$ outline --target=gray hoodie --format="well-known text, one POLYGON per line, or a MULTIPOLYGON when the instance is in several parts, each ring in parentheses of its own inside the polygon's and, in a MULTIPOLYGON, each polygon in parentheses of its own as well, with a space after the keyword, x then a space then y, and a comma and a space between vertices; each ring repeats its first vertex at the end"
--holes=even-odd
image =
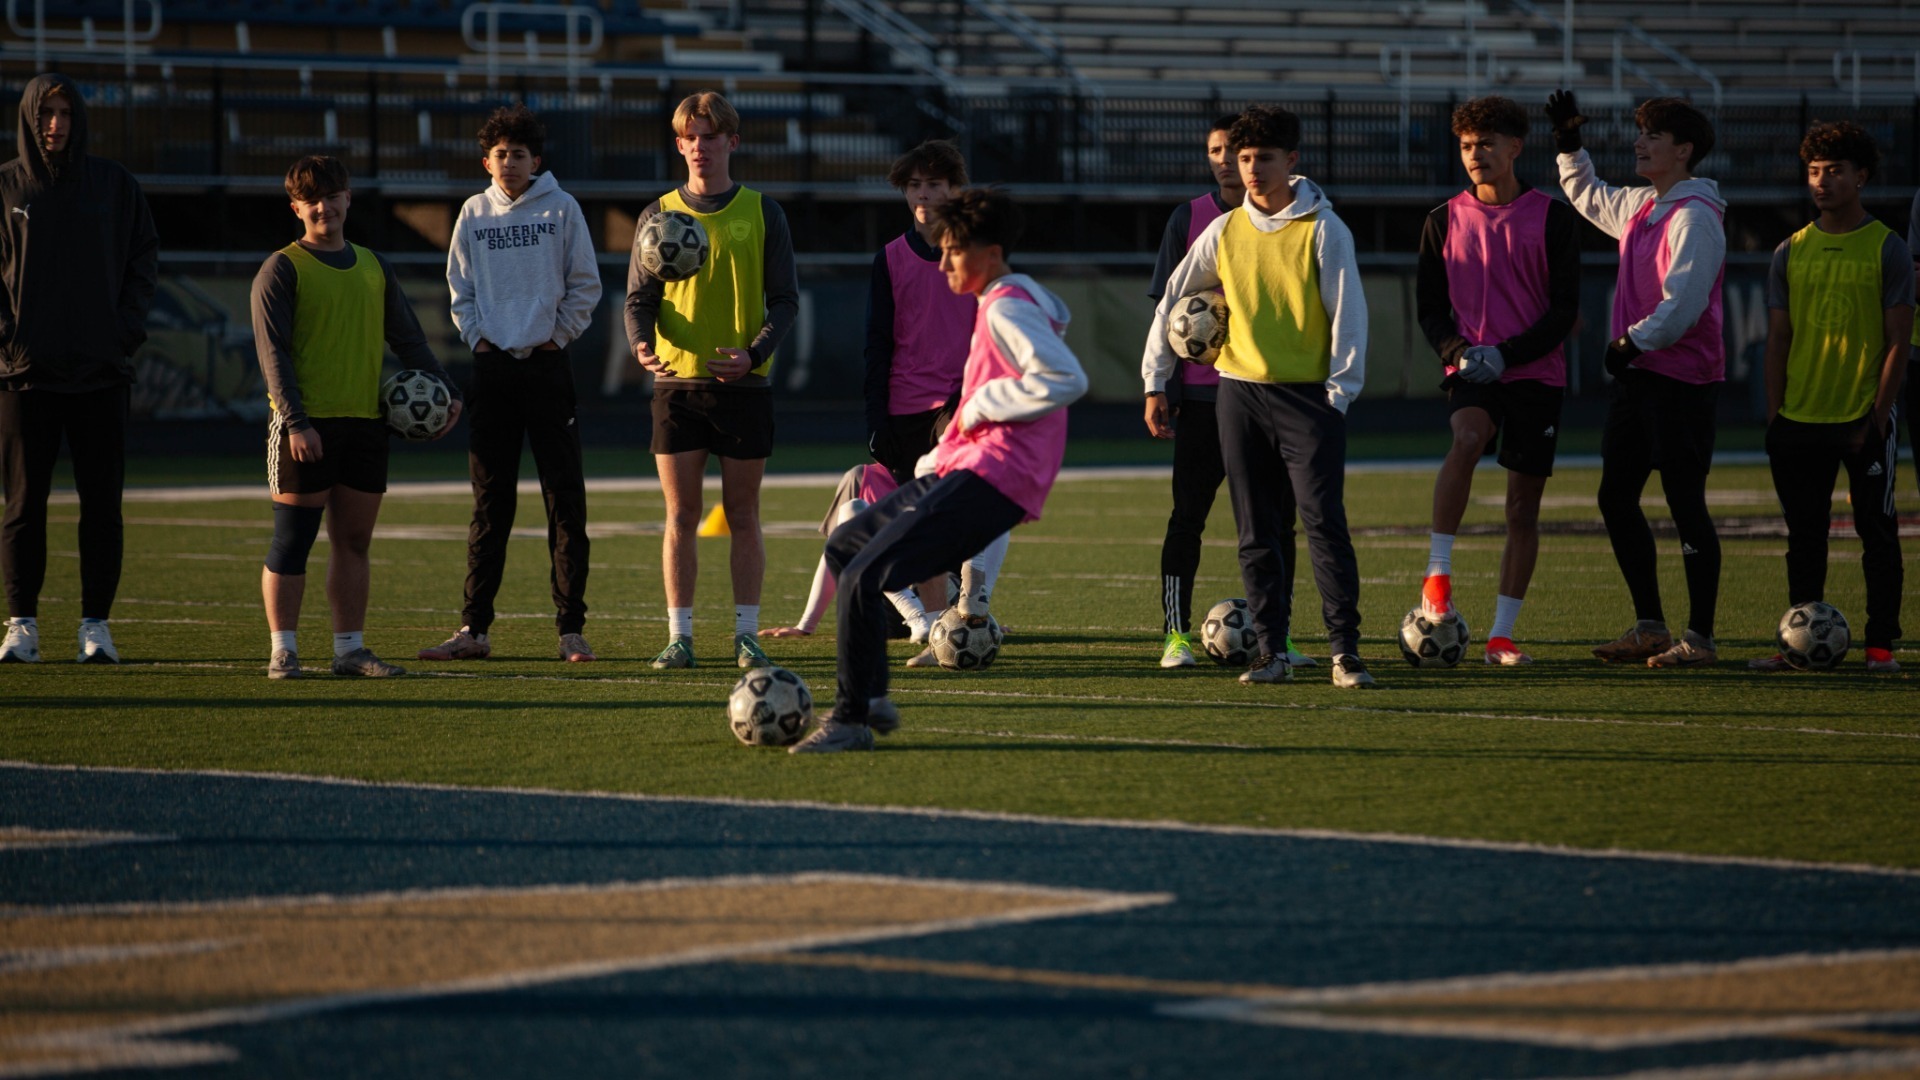
POLYGON ((1035 304, 995 303, 987 310, 987 330, 1001 354, 1021 370, 1021 377, 991 380, 980 387, 968 401, 955 422, 963 432, 984 421, 1011 423, 1034 420, 1072 403, 1087 392, 1088 378, 1064 339, 1071 316, 1065 303, 1026 274, 1011 273, 990 283, 982 293, 983 297, 1002 285, 1025 289, 1035 304))
POLYGON ((601 279, 589 231, 577 201, 562 189, 550 171, 537 175, 518 199, 512 199, 495 183, 466 201, 456 222, 447 265, 452 320, 470 350, 483 340, 521 360, 547 341, 564 348, 586 330, 602 293, 601 279))

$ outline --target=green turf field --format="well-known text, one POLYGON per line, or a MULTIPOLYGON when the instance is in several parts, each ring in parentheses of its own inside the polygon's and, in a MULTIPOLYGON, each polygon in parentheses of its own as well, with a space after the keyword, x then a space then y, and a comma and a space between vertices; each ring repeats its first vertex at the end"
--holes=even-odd
MULTIPOLYGON (((995 668, 973 675, 895 670, 906 727, 874 754, 817 759, 740 747, 726 730, 721 709, 735 673, 724 654, 730 631, 725 540, 703 541, 697 641, 706 668, 657 674, 645 662, 665 640, 659 573, 660 496, 650 492, 594 495, 590 639, 605 660, 571 668, 556 662, 538 499, 524 499, 489 662, 433 665, 407 659, 455 627, 464 570, 466 494, 390 496, 374 548, 375 599, 367 643, 425 676, 373 683, 319 677, 289 684, 264 679, 267 637, 257 584, 271 521, 259 494, 184 502, 128 502, 127 564, 114 624, 125 667, 77 669, 70 659, 78 592, 71 500, 52 507, 54 560, 41 606, 45 665, 0 667, 0 760, 275 771, 383 779, 968 808, 1130 819, 1164 819, 1920 866, 1919 652, 1902 650, 1903 675, 1868 678, 1856 650, 1841 673, 1751 676, 1743 661, 1766 651, 1784 600, 1783 538, 1726 539, 1717 669, 1669 672, 1602 667, 1587 652, 1631 623, 1631 611, 1591 503, 1597 472, 1566 468, 1549 484, 1542 557, 1518 636, 1539 663, 1514 669, 1412 670, 1391 641, 1424 567, 1431 472, 1355 474, 1347 496, 1364 583, 1365 655, 1382 683, 1372 694, 1330 688, 1311 575, 1301 575, 1297 644, 1323 661, 1289 687, 1243 688, 1224 667, 1169 673, 1158 669, 1158 549, 1167 507, 1164 480, 1101 478, 1061 483, 1042 522, 1018 531, 994 605, 1014 633, 995 668)), ((798 616, 817 556, 826 487, 767 491, 769 569, 763 626, 798 616)), ((1490 621, 1499 535, 1463 535, 1455 551, 1456 597, 1479 639, 1490 621)), ((1764 467, 1718 468, 1709 491, 1723 520, 1773 520, 1778 512, 1764 467)), ((1195 606, 1241 593, 1224 500, 1216 507, 1195 606)), ((831 698, 831 620, 817 637, 768 649, 831 698)), ((1857 542, 1837 536, 1829 599, 1847 613, 1864 615, 1857 542)), ((329 651, 324 601, 316 573, 300 641, 310 669, 329 651)), ((1464 533, 1500 520, 1498 473, 1484 473, 1464 533)), ((1676 540, 1661 539, 1670 619, 1686 615, 1676 540)), ((1910 540, 1908 582, 1920 579, 1910 540)))

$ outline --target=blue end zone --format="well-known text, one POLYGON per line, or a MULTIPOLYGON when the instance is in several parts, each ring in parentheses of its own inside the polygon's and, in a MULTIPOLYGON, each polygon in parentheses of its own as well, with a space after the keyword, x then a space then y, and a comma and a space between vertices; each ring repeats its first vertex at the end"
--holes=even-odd
MULTIPOLYGON (((1179 984, 1251 984, 1308 988, 1919 948, 1920 876, 1355 841, 680 801, 376 787, 242 777, 0 767, 0 827, 169 836, 144 843, 0 849, 0 904, 27 907, 638 881, 821 871, 1174 895, 1174 902, 1125 911, 899 939, 810 954, 868 957, 863 968, 736 960, 316 1013, 181 1035, 238 1050, 236 1062, 177 1070, 173 1075, 291 1076, 486 1075, 923 1076, 1586 1076, 1806 1057, 1856 1049, 1801 1034, 1713 1039, 1607 1050, 1478 1037, 1437 1037, 1183 1018, 1161 1008, 1207 995, 1177 992, 1179 984)), ((1911 1017, 1876 1024, 1894 1045, 1920 1049, 1920 1025, 1911 1017)), ((0 950, 0 987, 11 972, 0 950)))

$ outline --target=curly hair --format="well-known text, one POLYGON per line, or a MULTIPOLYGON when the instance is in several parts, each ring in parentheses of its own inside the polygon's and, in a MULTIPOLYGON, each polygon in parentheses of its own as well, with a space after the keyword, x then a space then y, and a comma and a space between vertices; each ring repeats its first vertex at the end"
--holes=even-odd
POLYGON ((484 154, 500 143, 520 144, 526 147, 532 156, 541 158, 544 154, 545 127, 532 111, 523 104, 495 109, 478 131, 479 144, 484 154))
POLYGON ((1716 144, 1713 124, 1706 115, 1683 99, 1669 97, 1651 99, 1639 105, 1634 114, 1635 125, 1649 134, 1664 133, 1671 135, 1675 143, 1691 143, 1693 148, 1687 164, 1688 172, 1695 170, 1716 144))
POLYGON ((932 211, 935 234, 944 244, 948 239, 961 246, 999 245, 1004 257, 1010 256, 1014 244, 1020 237, 1024 222, 1019 208, 1007 194, 992 188, 968 188, 932 211))
POLYGON ((1237 117, 1229 131, 1229 149, 1235 153, 1246 148, 1271 148, 1289 152, 1298 150, 1301 138, 1301 124, 1297 114, 1279 106, 1253 105, 1237 117))
POLYGON ((1456 136, 1475 134, 1498 134, 1523 139, 1527 136, 1529 124, 1527 110, 1511 99, 1497 94, 1467 100, 1455 109, 1451 116, 1451 132, 1456 136))
POLYGON ((288 170, 284 183, 286 192, 294 202, 313 202, 350 189, 348 169, 337 158, 324 155, 311 155, 297 160, 288 170))
POLYGON ((946 140, 926 140, 894 161, 887 175, 888 184, 903 191, 916 171, 931 179, 947 181, 953 187, 964 187, 968 181, 965 159, 956 145, 946 140))
POLYGON ((1857 169, 1870 174, 1876 173, 1881 154, 1873 138, 1857 124, 1850 121, 1816 122, 1807 132, 1800 145, 1799 156, 1803 163, 1848 161, 1857 169))

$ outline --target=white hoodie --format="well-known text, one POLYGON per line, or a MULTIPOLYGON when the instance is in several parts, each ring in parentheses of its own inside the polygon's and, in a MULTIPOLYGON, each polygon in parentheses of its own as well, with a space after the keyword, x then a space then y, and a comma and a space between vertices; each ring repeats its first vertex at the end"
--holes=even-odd
MULTIPOLYGON (((1258 210, 1249 199, 1241 205, 1249 220, 1261 233, 1275 233, 1308 214, 1319 213, 1314 253, 1319 269, 1319 293, 1331 325, 1329 372, 1325 385, 1328 403, 1344 414, 1364 385, 1369 319, 1350 230, 1332 211, 1329 199, 1306 177, 1290 176, 1293 202, 1271 214, 1258 210)), ((1145 344, 1141 370, 1147 392, 1163 391, 1179 362, 1166 338, 1166 323, 1172 307, 1182 296, 1221 285, 1217 247, 1231 213, 1214 219, 1197 239, 1168 281, 1145 344)), ((1235 377, 1222 371, 1222 379, 1235 377)))
POLYGON ((988 381, 970 398, 955 421, 963 432, 983 421, 1008 423, 1030 421, 1070 404, 1086 393, 1090 381, 1064 339, 1071 316, 1065 303, 1026 274, 1010 273, 990 283, 982 292, 983 297, 1004 285, 1024 289, 1035 303, 992 303, 986 314, 987 331, 1001 355, 1020 369, 1022 376, 988 381))
POLYGON ((466 201, 455 225, 447 266, 453 322, 470 350, 483 339, 520 360, 548 341, 564 348, 585 331, 602 294, 601 278, 586 221, 575 199, 560 188, 551 171, 539 174, 517 200, 511 198, 495 183, 466 201))

